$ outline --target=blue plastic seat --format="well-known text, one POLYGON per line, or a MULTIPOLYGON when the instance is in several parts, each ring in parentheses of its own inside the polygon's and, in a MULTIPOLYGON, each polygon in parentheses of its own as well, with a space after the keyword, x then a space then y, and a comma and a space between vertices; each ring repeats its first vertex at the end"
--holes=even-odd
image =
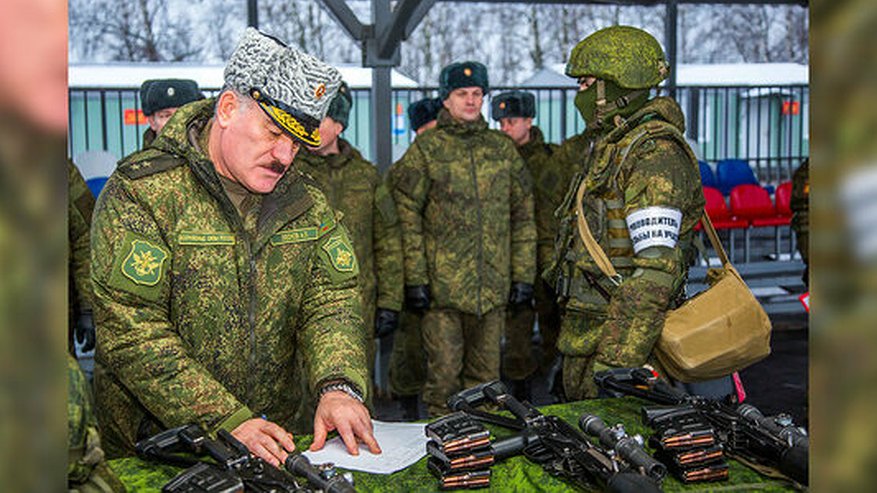
POLYGON ((108 178, 109 177, 94 177, 87 180, 86 179, 86 183, 95 198, 98 197, 108 178))
POLYGON ((718 188, 717 180, 711 166, 707 162, 703 161, 698 161, 699 165, 702 184, 703 187, 707 187, 718 188))
POLYGON ((752 169, 745 160, 737 159, 727 159, 718 161, 716 171, 717 182, 718 182, 717 188, 725 195, 729 195, 732 189, 738 185, 747 184, 760 185, 752 169))

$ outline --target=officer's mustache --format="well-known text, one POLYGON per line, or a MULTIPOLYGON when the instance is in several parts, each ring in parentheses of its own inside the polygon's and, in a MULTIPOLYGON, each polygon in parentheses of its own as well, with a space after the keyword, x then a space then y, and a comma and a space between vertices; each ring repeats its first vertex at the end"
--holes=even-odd
POLYGON ((278 174, 282 174, 286 171, 287 167, 287 166, 277 161, 271 162, 268 166, 272 171, 278 174))

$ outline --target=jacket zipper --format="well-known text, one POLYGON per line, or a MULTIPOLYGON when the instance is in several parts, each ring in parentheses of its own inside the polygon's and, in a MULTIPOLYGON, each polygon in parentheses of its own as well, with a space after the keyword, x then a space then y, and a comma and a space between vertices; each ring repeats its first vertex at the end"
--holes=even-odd
POLYGON ((484 265, 483 240, 483 221, 481 204, 476 170, 475 165, 472 143, 468 141, 468 148, 470 160, 470 170, 473 184, 478 224, 478 272, 477 301, 477 315, 480 320, 482 314, 482 290, 484 265))

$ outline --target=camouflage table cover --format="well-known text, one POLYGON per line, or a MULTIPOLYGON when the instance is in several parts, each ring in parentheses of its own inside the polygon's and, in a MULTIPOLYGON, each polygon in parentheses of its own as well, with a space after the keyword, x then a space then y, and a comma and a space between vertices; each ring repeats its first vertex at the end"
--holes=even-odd
MULTIPOLYGON (((584 411, 597 415, 609 424, 622 422, 630 434, 638 433, 648 436, 648 429, 641 425, 638 418, 640 407, 647 402, 630 396, 624 398, 583 401, 540 408, 544 413, 557 415, 576 426, 579 417, 584 411)), ((488 491, 518 491, 537 492, 568 491, 572 488, 566 483, 544 472, 540 467, 529 462, 524 457, 515 457, 492 466, 491 486, 488 491)), ((356 491, 361 492, 426 492, 439 491, 437 481, 427 470, 425 457, 413 466, 391 475, 378 475, 354 472, 356 491)), ((692 491, 709 492, 732 491, 795 491, 789 484, 763 477, 736 461, 730 461, 730 480, 725 482, 684 485, 671 476, 665 479, 662 486, 664 491, 692 491)), ((130 491, 157 491, 181 469, 175 467, 148 463, 136 458, 110 460, 110 465, 130 491)), ((303 449, 311 444, 311 436, 296 438, 296 446, 303 449)), ((497 437, 504 437, 513 433, 501 428, 488 426, 497 437)))

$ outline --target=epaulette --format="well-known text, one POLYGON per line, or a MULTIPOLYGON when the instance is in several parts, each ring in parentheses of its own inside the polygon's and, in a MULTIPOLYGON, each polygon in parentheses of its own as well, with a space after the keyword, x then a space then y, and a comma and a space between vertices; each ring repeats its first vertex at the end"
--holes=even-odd
POLYGON ((134 180, 166 171, 175 168, 184 164, 184 159, 153 148, 148 148, 131 155, 119 163, 118 171, 130 179, 134 180))

